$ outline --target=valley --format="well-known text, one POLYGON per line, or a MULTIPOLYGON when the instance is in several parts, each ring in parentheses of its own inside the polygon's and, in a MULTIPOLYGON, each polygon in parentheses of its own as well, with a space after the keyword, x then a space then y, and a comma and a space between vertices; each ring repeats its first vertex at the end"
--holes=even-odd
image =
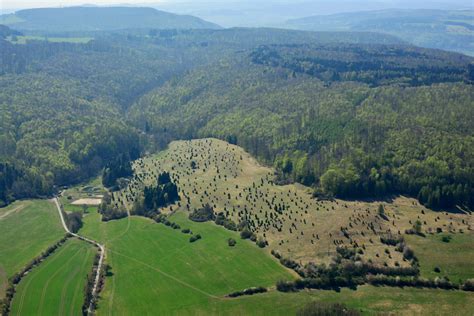
POLYGON ((26 9, 0 14, 0 315, 296 315, 300 316, 419 315, 474 315, 474 58, 472 54, 472 10, 442 10, 394 9, 318 16, 308 11, 307 18, 297 19, 288 12, 277 27, 223 27, 195 16, 177 14, 135 5, 103 6, 92 5, 26 9))

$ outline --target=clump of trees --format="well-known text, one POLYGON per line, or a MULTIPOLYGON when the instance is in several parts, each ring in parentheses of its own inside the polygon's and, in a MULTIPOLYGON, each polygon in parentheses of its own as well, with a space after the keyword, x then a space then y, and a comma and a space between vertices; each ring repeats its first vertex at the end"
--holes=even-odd
POLYGON ((123 205, 119 207, 112 203, 112 197, 110 193, 106 192, 103 197, 102 200, 101 204, 99 206, 98 211, 102 216, 102 221, 108 221, 122 218, 127 217, 127 212, 123 205))
POLYGON ((143 192, 143 196, 137 198, 134 202, 132 210, 134 214, 151 217, 155 214, 159 214, 159 208, 165 207, 180 200, 178 192, 178 188, 176 184, 172 182, 171 175, 167 172, 163 172, 158 175, 156 185, 154 186, 146 186, 143 192))
POLYGON ((238 230, 237 224, 230 219, 226 218, 224 213, 223 212, 219 212, 216 217, 215 219, 215 223, 218 225, 223 226, 227 229, 229 230, 236 231, 238 230))
POLYGON ((131 163, 129 154, 121 154, 113 160, 107 163, 103 170, 102 175, 102 182, 105 187, 109 188, 118 189, 117 179, 122 178, 127 178, 132 176, 133 174, 132 164, 131 163))
POLYGON ((242 291, 238 291, 231 293, 226 296, 231 297, 237 297, 245 295, 252 295, 260 293, 264 293, 268 291, 267 290, 265 287, 251 287, 253 288, 249 288, 242 291))
POLYGON ((196 209, 192 212, 189 215, 189 219, 196 222, 201 222, 212 221, 216 219, 216 216, 212 207, 207 203, 202 208, 196 209))
POLYGON ((71 232, 76 233, 82 228, 83 224, 82 217, 83 215, 81 211, 74 211, 76 212, 72 212, 68 213, 64 212, 66 224, 71 232))
POLYGON ((97 252, 94 258, 92 270, 88 274, 86 279, 87 281, 84 287, 84 300, 82 306, 82 312, 83 316, 89 315, 89 306, 92 313, 96 309, 97 305, 98 295, 103 285, 105 274, 110 270, 110 266, 102 266, 102 270, 99 273, 99 282, 97 292, 93 294, 93 289, 95 281, 95 276, 99 267, 100 258, 100 254, 97 252), (107 270, 104 269, 107 268, 107 270))

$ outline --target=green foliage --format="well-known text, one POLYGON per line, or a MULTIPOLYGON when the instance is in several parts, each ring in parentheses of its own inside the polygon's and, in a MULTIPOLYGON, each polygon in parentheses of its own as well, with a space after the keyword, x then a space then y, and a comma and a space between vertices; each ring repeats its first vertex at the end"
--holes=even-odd
POLYGON ((196 222, 202 222, 215 220, 216 216, 215 216, 213 208, 208 204, 207 204, 203 207, 199 209, 195 209, 192 213, 189 214, 189 219, 196 222))
POLYGON ((158 175, 157 182, 157 186, 146 186, 143 193, 144 197, 143 202, 143 209, 141 210, 137 207, 134 208, 140 213, 137 214, 144 214, 155 211, 162 207, 172 204, 180 199, 178 193, 178 189, 177 185, 172 182, 168 173, 164 172, 164 173, 158 175))
MULTIPOLYGON (((110 162, 105 165, 102 175, 102 184, 106 187, 116 187, 118 178, 124 178, 131 177, 133 174, 130 158, 122 154, 120 155, 110 162)), ((139 157, 136 155, 135 159, 139 157)))
MULTIPOLYGON (((315 186, 326 194, 342 198, 381 197, 391 194, 404 194, 418 198, 420 202, 431 208, 447 208, 455 206, 474 208, 474 151, 473 124, 471 118, 474 114, 472 86, 468 78, 470 57, 415 48, 397 48, 395 56, 390 57, 391 46, 366 47, 362 45, 340 46, 341 55, 330 53, 338 46, 334 44, 313 50, 301 45, 273 46, 271 50, 282 56, 281 65, 270 60, 263 65, 252 63, 252 56, 236 56, 204 69, 196 69, 177 82, 166 84, 140 99, 131 109, 131 116, 135 121, 149 121, 150 131, 160 139, 211 137, 231 139, 261 160, 276 166, 284 178, 315 186), (304 56, 316 54, 350 63, 354 57, 343 55, 353 49, 362 67, 352 79, 328 80, 288 68, 287 59, 302 62, 304 56), (364 72, 371 73, 370 67, 364 64, 362 51, 378 54, 379 69, 370 86, 356 76, 366 77, 364 72), (391 61, 400 65, 395 75, 389 70, 382 70, 391 61), (415 73, 421 76, 413 82, 415 73)), ((319 65, 320 60, 312 58, 311 63, 319 65)))
POLYGON ((123 205, 118 206, 117 203, 113 202, 112 199, 112 195, 108 192, 106 192, 103 197, 100 205, 98 209, 98 211, 102 216, 102 221, 106 221, 123 218, 127 216, 127 212, 123 205))
MULTIPOLYGON (((56 43, 33 41, 21 46, 0 40, 0 201, 3 205, 17 198, 49 195, 59 186, 75 183, 96 174, 119 156, 135 158, 142 152, 164 147, 170 140, 212 136, 236 143, 264 162, 278 167, 281 182, 295 181, 313 186, 326 195, 344 198, 379 197, 394 193, 411 195, 430 208, 474 207, 474 151, 473 126, 472 57, 402 45, 390 36, 370 34, 314 33, 264 29, 232 29, 213 31, 200 30, 180 31, 133 31, 113 34, 101 33, 101 37, 86 44, 56 43)), ((106 183, 113 184, 115 172, 106 171, 106 183)))
POLYGON ((189 242, 193 243, 194 242, 202 238, 200 234, 195 234, 197 235, 193 235, 189 238, 189 242))
POLYGON ((228 239, 228 244, 230 247, 234 247, 236 244, 237 243, 235 239, 231 238, 228 239))

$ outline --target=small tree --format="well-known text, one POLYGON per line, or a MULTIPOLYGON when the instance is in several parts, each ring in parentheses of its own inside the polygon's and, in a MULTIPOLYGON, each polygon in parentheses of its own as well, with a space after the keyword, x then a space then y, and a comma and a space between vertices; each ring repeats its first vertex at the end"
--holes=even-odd
POLYGON ((228 244, 230 247, 234 247, 236 244, 236 240, 232 238, 229 238, 228 240, 228 244))

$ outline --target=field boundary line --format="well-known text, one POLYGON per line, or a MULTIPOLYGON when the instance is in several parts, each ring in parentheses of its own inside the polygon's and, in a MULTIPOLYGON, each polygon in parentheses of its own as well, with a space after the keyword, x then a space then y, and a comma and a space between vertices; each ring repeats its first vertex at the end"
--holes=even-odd
MULTIPOLYGON (((26 290, 27 290, 31 282, 37 275, 37 274, 30 277, 30 278, 27 282, 24 287, 23 292, 20 298, 19 306, 18 308, 17 315, 21 315, 21 310, 22 312, 25 296, 26 290)), ((56 255, 61 253, 65 251, 65 249, 69 247, 69 243, 66 242, 59 250, 56 254, 56 255)), ((52 263, 50 262, 52 262, 56 261, 58 257, 57 256, 43 265, 42 264, 41 268, 44 269, 52 263)), ((38 267, 40 267, 38 264, 37 268, 38 267)))
POLYGON ((80 249, 69 258, 65 263, 50 276, 43 287, 42 292, 41 299, 38 308, 38 314, 36 315, 42 315, 42 309, 44 304, 44 300, 46 293, 46 291, 52 279, 53 279, 76 257, 81 251, 81 249, 80 249))
POLYGON ((149 268, 185 286, 212 298, 221 300, 222 298, 215 295, 209 293, 181 280, 163 271, 144 262, 129 256, 117 252, 109 249, 109 251, 115 254, 129 259, 149 268))
MULTIPOLYGON (((64 281, 63 287, 61 291, 61 301, 59 310, 59 314, 61 315, 65 315, 65 313, 63 313, 64 308, 64 304, 66 291, 69 285, 76 275, 84 268, 85 264, 87 261, 88 255, 90 251, 89 249, 86 249, 86 252, 84 256, 84 259, 80 267, 76 267, 76 268, 69 276, 65 283, 64 281)), ((71 302, 71 309, 73 305, 71 302)))
MULTIPOLYGON (((78 282, 74 290, 74 294, 71 302, 70 311, 69 315, 74 315, 74 310, 73 312, 74 304, 75 300, 76 302, 77 293, 79 289, 80 283, 78 282)), ((90 248, 87 252, 85 259, 81 267, 81 269, 85 267, 87 260, 87 256, 88 256, 90 252, 90 248)), ((61 315, 65 315, 68 313, 62 313, 62 309, 60 310, 61 314, 61 315)), ((62 304, 65 302, 61 302, 62 304)))
POLYGON ((63 213, 58 197, 51 199, 55 204, 57 208, 61 221, 63 227, 67 233, 82 240, 92 244, 98 247, 100 252, 99 262, 98 263, 92 291, 92 298, 88 308, 88 314, 92 314, 94 306, 94 300, 97 296, 98 289, 100 280, 100 274, 102 267, 105 255, 105 246, 96 241, 80 235, 76 233, 71 232, 67 226, 64 218, 63 213))

